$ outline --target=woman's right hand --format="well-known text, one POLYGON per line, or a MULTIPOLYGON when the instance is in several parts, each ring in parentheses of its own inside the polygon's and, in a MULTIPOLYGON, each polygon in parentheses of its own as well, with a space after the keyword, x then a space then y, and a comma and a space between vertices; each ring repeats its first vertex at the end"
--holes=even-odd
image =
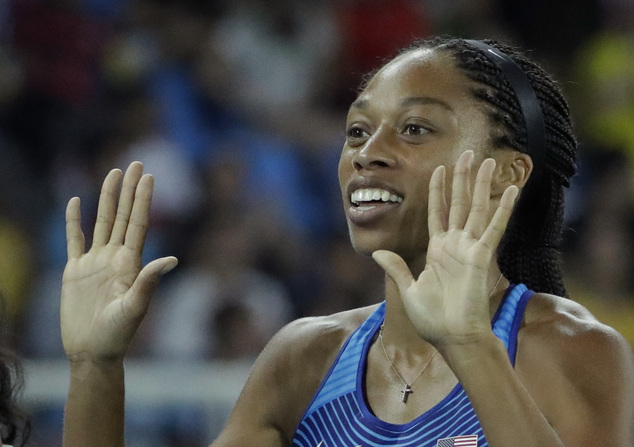
MULTIPOLYGON (((384 250, 376 251, 373 256, 397 286, 406 311, 419 336, 439 349, 455 343, 462 345, 492 338, 489 301, 492 290, 488 282, 491 278, 490 269, 494 263, 497 248, 509 221, 519 190, 515 185, 508 186, 496 204, 492 199, 491 186, 496 164, 494 159, 487 159, 480 165, 473 188, 471 174, 473 159, 473 151, 467 151, 460 156, 454 168, 450 203, 446 200, 447 194, 444 166, 437 167, 430 180, 428 208, 428 225, 430 238, 427 250, 425 269, 417 278, 413 277, 405 261, 397 254, 384 250), (492 215, 491 208, 496 209, 492 215)), ((495 276, 500 274, 496 269, 495 276)))
POLYGON ((112 170, 104 180, 99 201, 98 210, 91 249, 85 252, 85 238, 81 228, 80 199, 76 197, 69 201, 66 212, 66 228, 68 259, 63 276, 60 311, 62 339, 66 354, 70 362, 98 362, 122 359, 140 323, 147 311, 155 287, 161 276, 174 268, 177 263, 176 257, 166 257, 154 260, 142 268, 141 256, 148 225, 150 206, 154 180, 150 174, 143 175, 143 165, 134 161, 127 170, 120 188, 122 173, 119 169, 112 170))

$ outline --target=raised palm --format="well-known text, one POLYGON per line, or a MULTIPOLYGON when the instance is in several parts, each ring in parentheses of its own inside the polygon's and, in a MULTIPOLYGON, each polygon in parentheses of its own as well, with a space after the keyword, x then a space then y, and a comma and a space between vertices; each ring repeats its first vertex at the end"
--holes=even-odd
POLYGON ((515 186, 505 189, 492 220, 490 216, 490 187, 495 164, 493 159, 486 159, 479 168, 472 196, 471 185, 471 166, 473 153, 467 152, 460 157, 455 166, 452 186, 451 205, 447 206, 445 191, 445 169, 441 166, 436 169, 430 180, 428 223, 430 237, 425 268, 418 278, 414 278, 405 262, 397 254, 383 250, 375 252, 373 256, 397 285, 407 314, 422 338, 434 344, 440 344, 490 331, 488 288, 489 270, 497 248, 509 220, 518 190, 515 186))
POLYGON ((92 245, 89 251, 85 253, 85 238, 81 228, 79 198, 69 200, 66 216, 68 260, 63 277, 61 307, 62 339, 66 353, 70 360, 97 360, 123 357, 148 307, 154 288, 160 276, 173 268, 178 261, 173 257, 159 258, 142 268, 141 256, 146 234, 153 184, 152 176, 143 174, 143 166, 137 162, 130 165, 126 172, 119 193, 119 186, 122 174, 120 170, 112 170, 105 179, 102 187, 92 245))

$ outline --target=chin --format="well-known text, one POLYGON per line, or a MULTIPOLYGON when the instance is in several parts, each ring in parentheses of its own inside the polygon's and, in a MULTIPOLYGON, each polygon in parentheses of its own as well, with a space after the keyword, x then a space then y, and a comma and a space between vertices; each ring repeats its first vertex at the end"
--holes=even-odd
POLYGON ((372 253, 377 250, 373 249, 369 249, 360 247, 353 244, 353 249, 354 247, 355 252, 363 256, 371 257, 372 253))
POLYGON ((350 239, 352 246, 356 252, 364 256, 371 256, 374 251, 381 250, 388 250, 397 252, 397 247, 387 241, 383 238, 379 237, 375 234, 366 234, 364 235, 350 232, 350 239))
POLYGON ((371 254, 377 249, 366 244, 360 243, 353 238, 351 236, 351 243, 354 250, 359 254, 365 256, 371 256, 371 254))
POLYGON ((371 256, 374 251, 381 250, 386 250, 391 251, 399 255, 408 264, 417 265, 421 263, 424 267, 426 256, 427 245, 421 243, 417 248, 413 247, 419 244, 406 244, 405 246, 397 241, 380 238, 375 234, 371 237, 368 235, 362 235, 350 233, 350 239, 353 247, 356 252, 364 256, 371 256))

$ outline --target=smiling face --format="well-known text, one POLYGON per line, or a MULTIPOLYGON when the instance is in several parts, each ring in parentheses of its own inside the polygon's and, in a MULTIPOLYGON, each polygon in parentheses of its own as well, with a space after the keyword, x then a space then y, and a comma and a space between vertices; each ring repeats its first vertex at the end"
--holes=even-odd
POLYGON ((428 241, 427 218, 428 184, 433 170, 441 164, 447 167, 449 185, 454 165, 460 154, 467 150, 475 151, 475 165, 480 163, 491 146, 490 125, 483 104, 475 99, 470 91, 473 83, 455 67, 450 54, 428 49, 419 49, 400 56, 381 69, 368 84, 351 107, 347 118, 346 138, 339 164, 339 178, 351 240, 355 249, 362 254, 369 254, 378 249, 388 249, 401 255, 407 263, 424 261, 428 241))

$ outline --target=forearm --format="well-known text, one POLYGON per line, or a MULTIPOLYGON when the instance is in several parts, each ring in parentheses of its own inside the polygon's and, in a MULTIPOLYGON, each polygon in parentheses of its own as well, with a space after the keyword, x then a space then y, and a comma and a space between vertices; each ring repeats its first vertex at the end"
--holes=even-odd
POLYGON ((89 362, 71 363, 70 387, 65 408, 63 447, 89 446, 94 447, 124 447, 124 406, 125 390, 123 361, 118 361, 111 363, 102 363, 98 365, 89 362))
POLYGON ((560 447, 564 445, 539 409, 537 405, 519 379, 510 362, 505 348, 501 341, 492 334, 476 342, 464 343, 457 343, 441 348, 441 353, 463 386, 473 406, 482 426, 490 447, 518 446, 533 447, 560 447))

